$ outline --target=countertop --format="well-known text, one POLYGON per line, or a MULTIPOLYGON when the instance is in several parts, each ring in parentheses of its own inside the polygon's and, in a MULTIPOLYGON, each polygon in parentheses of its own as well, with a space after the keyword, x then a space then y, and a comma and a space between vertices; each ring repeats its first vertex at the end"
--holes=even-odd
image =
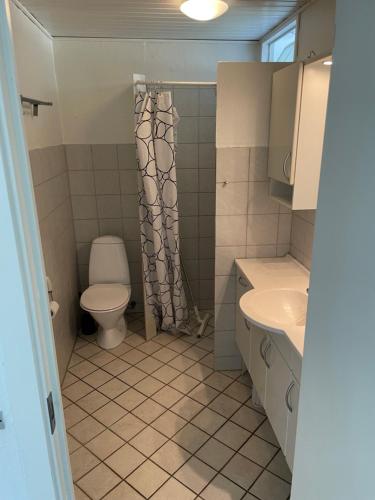
MULTIPOLYGON (((236 264, 247 279, 255 289, 293 288, 294 289, 304 291, 309 287, 309 281, 310 275, 309 271, 291 256, 288 255, 284 257, 269 258, 236 259, 236 264)), ((303 357, 305 330, 305 326, 294 326, 286 329, 285 334, 299 355, 303 357)))

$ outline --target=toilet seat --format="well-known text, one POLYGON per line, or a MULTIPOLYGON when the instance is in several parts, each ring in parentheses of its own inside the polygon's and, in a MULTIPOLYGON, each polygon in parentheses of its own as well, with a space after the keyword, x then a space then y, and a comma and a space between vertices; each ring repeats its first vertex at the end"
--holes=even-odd
POLYGON ((125 307, 129 301, 131 291, 130 286, 121 284, 98 284, 89 286, 81 296, 80 303, 82 308, 87 311, 95 311, 99 312, 112 311, 125 307))

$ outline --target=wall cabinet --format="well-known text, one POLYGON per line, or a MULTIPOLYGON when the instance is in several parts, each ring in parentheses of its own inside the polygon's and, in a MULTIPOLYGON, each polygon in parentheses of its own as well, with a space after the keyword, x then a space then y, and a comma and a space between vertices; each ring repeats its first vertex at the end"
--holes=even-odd
POLYGON ((275 72, 273 76, 270 125, 268 174, 271 179, 270 186, 270 194, 272 198, 294 210, 316 209, 323 147, 330 76, 330 66, 324 64, 328 58, 307 64, 299 62, 290 65, 275 72))

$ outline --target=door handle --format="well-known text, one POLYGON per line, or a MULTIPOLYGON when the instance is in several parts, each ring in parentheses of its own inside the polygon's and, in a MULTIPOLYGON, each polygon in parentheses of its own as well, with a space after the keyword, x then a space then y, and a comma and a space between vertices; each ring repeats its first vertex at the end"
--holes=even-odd
POLYGON ((267 355, 271 347, 271 342, 269 342, 264 351, 264 356, 263 358, 266 365, 269 370, 271 366, 267 359, 267 355))
POLYGON ((248 283, 246 282, 242 276, 239 276, 238 281, 242 287, 248 287, 248 283))
POLYGON ((285 399, 286 405, 290 413, 294 412, 293 411, 293 408, 290 402, 290 396, 291 392, 295 385, 295 383, 296 382, 292 381, 289 386, 287 390, 285 395, 285 399))
POLYGON ((284 159, 283 166, 283 173, 286 178, 287 179, 289 180, 290 179, 290 175, 287 174, 286 170, 286 166, 287 162, 291 155, 291 151, 289 151, 286 155, 284 159))

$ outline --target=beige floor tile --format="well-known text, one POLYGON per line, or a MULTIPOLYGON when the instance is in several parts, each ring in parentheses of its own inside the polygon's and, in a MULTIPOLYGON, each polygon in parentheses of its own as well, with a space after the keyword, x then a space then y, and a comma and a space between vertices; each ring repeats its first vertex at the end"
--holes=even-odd
POLYGON ((75 344, 74 346, 74 350, 77 351, 82 348, 88 345, 89 345, 89 341, 80 336, 79 336, 77 337, 76 338, 75 344))
POLYGON ((145 423, 133 415, 129 413, 112 425, 110 429, 114 432, 120 437, 126 441, 130 440, 134 436, 139 432, 146 427, 145 423))
POLYGON ((247 490, 255 480, 261 473, 263 469, 259 466, 253 462, 244 457, 237 452, 234 456, 221 472, 222 474, 230 479, 241 487, 247 490))
POLYGON ((175 369, 180 370, 178 371, 183 372, 195 364, 195 360, 194 360, 183 355, 179 355, 170 361, 168 364, 169 365, 175 369))
POLYGON ((206 378, 204 383, 212 387, 221 392, 223 391, 233 382, 231 378, 224 375, 219 372, 214 372, 207 378, 206 378))
POLYGON ((116 359, 114 355, 109 352, 105 350, 102 350, 102 351, 96 354, 92 357, 91 356, 90 361, 100 367, 101 367, 107 364, 116 359))
POLYGON ((62 394, 62 398, 63 408, 64 410, 73 403, 67 398, 63 395, 62 394))
POLYGON ((109 403, 94 412, 93 415, 97 420, 107 427, 111 426, 113 424, 125 415, 126 415, 127 411, 115 402, 111 401, 109 403))
POLYGON ((126 391, 129 387, 129 386, 120 380, 116 378, 113 378, 113 379, 107 382, 99 387, 98 390, 106 396, 111 399, 113 399, 119 396, 126 391))
POLYGON ((212 436, 226 421, 226 419, 217 413, 208 408, 205 408, 197 415, 192 419, 191 423, 192 423, 212 436))
POLYGON ((148 399, 142 403, 136 408, 131 412, 136 416, 141 419, 148 424, 152 422, 157 418, 164 412, 165 412, 165 408, 156 402, 150 399, 148 399))
POLYGON ((148 426, 131 440, 130 444, 146 456, 149 457, 157 450, 167 441, 166 437, 154 429, 152 427, 148 426))
POLYGON ((152 496, 152 500, 192 500, 197 497, 192 491, 188 489, 179 482, 173 478, 171 478, 152 496))
POLYGON ((100 463, 100 460, 93 454, 85 448, 81 447, 73 453, 70 457, 71 468, 73 481, 76 481, 82 477, 100 463))
POLYGON ((143 344, 139 345, 138 349, 145 353, 149 355, 152 355, 162 348, 161 347, 160 344, 157 343, 151 340, 152 341, 144 342, 143 344))
POLYGON ((76 486, 74 484, 74 488, 75 500, 90 500, 90 498, 80 489, 76 486))
POLYGON ((118 378, 130 386, 133 386, 143 379, 147 377, 147 374, 143 372, 137 368, 133 366, 132 367, 128 369, 124 372, 119 375, 118 374, 118 378))
POLYGON ((133 333, 133 334, 126 337, 124 341, 128 344, 133 347, 137 347, 146 342, 144 337, 141 336, 136 333, 133 333))
POLYGON ((214 357, 212 353, 209 354, 200 360, 200 363, 212 369, 214 369, 215 361, 214 357))
POLYGON ((169 477, 169 475, 159 467, 155 464, 149 460, 147 460, 127 478, 127 482, 143 495, 147 498, 151 496, 169 477))
POLYGON ((164 365, 153 373, 153 377, 164 383, 168 383, 170 382, 180 374, 180 372, 170 366, 164 365))
MULTIPOLYGON (((166 363, 170 361, 178 355, 176 352, 166 347, 162 347, 162 348, 153 354, 153 357, 164 363, 166 363)), ((159 347, 161 347, 160 344, 159 347)))
POLYGON ((130 388, 125 392, 115 399, 116 400, 114 401, 127 410, 130 411, 137 407, 140 404, 147 398, 141 393, 132 388, 130 388))
POLYGON ((243 500, 260 500, 249 493, 247 493, 245 497, 244 496, 243 500))
POLYGON ((287 464, 284 456, 281 450, 280 450, 272 461, 267 467, 267 469, 276 475, 288 482, 292 482, 292 475, 290 470, 287 464))
POLYGON ((124 445, 124 441, 111 431, 107 429, 97 436, 88 443, 87 442, 86 447, 100 459, 104 460, 110 455, 122 446, 124 445))
POLYGON ((96 345, 91 343, 87 343, 87 344, 80 348, 75 351, 79 356, 86 359, 91 357, 103 351, 96 345))
POLYGON ((153 395, 152 399, 162 405, 166 408, 170 408, 172 406, 183 397, 184 397, 183 394, 169 386, 165 386, 160 390, 153 395))
POLYGON ((133 348, 124 342, 123 341, 120 345, 113 349, 110 349, 109 352, 114 355, 120 357, 127 352, 133 349, 133 348))
POLYGON ((184 356, 185 356, 195 361, 198 361, 207 355, 207 351, 196 346, 194 346, 189 349, 185 351, 184 352, 184 356))
POLYGON ((157 418, 151 425, 160 432, 166 436, 170 438, 175 434, 183 427, 188 423, 183 418, 176 414, 168 410, 157 418))
POLYGON ((97 370, 97 366, 87 360, 82 360, 84 361, 80 362, 69 369, 69 371, 75 375, 79 378, 82 378, 88 375, 94 371, 97 370))
POLYGON ((79 380, 76 376, 69 372, 67 372, 65 376, 63 381, 62 386, 63 389, 71 385, 79 380))
POLYGON ((167 345, 176 340, 177 337, 173 334, 171 333, 160 333, 162 334, 158 334, 154 339, 154 341, 164 346, 167 345))
POLYGON ((196 427, 189 423, 184 427, 171 439, 175 442, 190 452, 194 453, 208 440, 210 436, 196 427))
POLYGON ((248 407, 242 406, 231 418, 232 421, 245 428, 251 432, 253 432, 259 427, 266 417, 248 407))
POLYGON ((250 490, 250 492, 262 500, 287 500, 290 494, 290 485, 286 482, 265 470, 250 490))
POLYGON ((204 489, 214 476, 216 473, 216 471, 196 458, 197 457, 192 457, 189 461, 184 464, 177 472, 174 477, 198 494, 204 489))
POLYGON ((145 395, 149 397, 162 388, 164 385, 163 383, 151 376, 148 376, 142 380, 135 385, 134 388, 139 391, 145 395))
POLYGON ((74 366, 75 366, 81 362, 84 361, 84 358, 83 358, 74 352, 73 351, 69 364, 69 369, 70 369, 74 366))
POLYGON ((276 446, 280 446, 279 445, 278 441, 270 424, 268 419, 266 419, 262 425, 256 430, 255 434, 265 440, 276 446))
POLYGON ((103 500, 143 500, 144 498, 129 485, 125 482, 121 482, 116 488, 106 495, 103 500))
POLYGON ((226 478, 221 475, 217 475, 213 480, 205 489, 200 496, 205 500, 240 500, 246 492, 235 484, 230 481, 226 478))
POLYGON ((132 366, 121 359, 117 358, 116 359, 107 364, 106 364, 101 368, 114 376, 118 376, 119 375, 132 366))
POLYGON ((147 354, 144 353, 136 349, 132 349, 121 356, 121 360, 122 359, 126 362, 132 365, 135 365, 139 362, 147 357, 147 354))
POLYGON ((68 433, 67 434, 67 440, 69 452, 71 454, 79 448, 81 447, 81 444, 74 438, 68 433))
POLYGON ((235 452, 226 446, 215 439, 211 438, 196 452, 196 456, 204 462, 212 467, 217 470, 220 470, 229 460, 233 456, 235 452))
POLYGON ((94 389, 83 381, 79 381, 71 385, 62 391, 63 395, 67 397, 70 400, 74 402, 78 401, 80 399, 89 393, 94 389))
POLYGON ((247 386, 236 381, 235 380, 224 392, 224 393, 233 398, 243 403, 251 396, 251 390, 252 389, 247 386))
POLYGON ((80 488, 94 500, 99 500, 106 494, 111 490, 121 481, 120 478, 103 463, 101 463, 87 474, 81 479, 77 483, 80 488))
POLYGON ((77 405, 78 405, 82 408, 89 413, 92 413, 103 406, 110 401, 107 397, 96 390, 94 390, 86 396, 77 401, 77 405))
POLYGON ((237 380, 239 382, 243 384, 249 386, 247 387, 252 387, 253 385, 250 375, 248 372, 245 372, 245 373, 239 376, 237 380))
POLYGON ((187 420, 191 420, 195 415, 201 411, 205 407, 199 403, 188 397, 184 397, 171 407, 171 411, 172 411, 187 420))
POLYGON ((220 372, 227 376, 233 379, 233 380, 238 379, 241 375, 241 370, 225 370, 220 372))
POLYGON ((205 337, 207 338, 203 338, 197 345, 200 349, 203 349, 209 352, 212 352, 214 348, 214 340, 213 338, 205 337))
POLYGON ((229 421, 228 420, 217 432, 214 437, 223 443, 235 450, 238 450, 251 435, 248 431, 229 421))
POLYGON ((220 393, 217 391, 213 388, 208 386, 203 383, 201 383, 189 393, 189 397, 190 397, 204 405, 207 405, 220 393))
POLYGON ((261 466, 265 467, 276 454, 279 449, 254 435, 240 448, 239 453, 240 453, 261 466))
POLYGON ((177 471, 191 456, 191 454, 172 441, 168 441, 158 450, 151 456, 151 460, 155 462, 166 471, 171 474, 177 471))
POLYGON ((209 405, 209 407, 219 413, 226 418, 230 418, 238 409, 241 405, 240 402, 229 397, 224 394, 221 394, 215 398, 209 405))
POLYGON ((173 342, 168 345, 168 348, 175 351, 175 352, 182 353, 190 348, 191 346, 190 344, 179 338, 180 339, 177 339, 173 342))
POLYGON ((213 371, 212 369, 200 363, 196 363, 188 369, 185 373, 194 378, 200 381, 202 381, 208 377, 213 371))
POLYGON ((103 370, 99 369, 95 371, 84 377, 83 381, 88 384, 95 388, 97 388, 102 385, 104 384, 113 378, 112 375, 103 370))
POLYGON ((261 406, 253 403, 251 398, 244 402, 246 406, 251 408, 259 413, 260 413, 264 415, 266 414, 264 408, 261 406))
POLYGON ((86 412, 80 408, 80 407, 73 403, 64 410, 64 416, 66 428, 68 429, 82 420, 88 416, 87 412, 86 412))
POLYGON ((81 443, 86 444, 105 429, 105 427, 90 416, 89 416, 74 426, 70 428, 69 433, 81 443))
POLYGON ((125 478, 129 475, 140 465, 146 460, 144 456, 138 451, 128 444, 127 443, 105 460, 105 463, 119 475, 120 477, 125 478))
POLYGON ((162 363, 156 359, 150 356, 137 363, 137 368, 138 368, 150 375, 151 374, 163 366, 163 363, 162 363))
POLYGON ((181 374, 181 375, 171 382, 170 385, 175 389, 176 389, 182 393, 185 394, 189 393, 191 390, 199 384, 199 383, 200 382, 186 374, 181 374))

